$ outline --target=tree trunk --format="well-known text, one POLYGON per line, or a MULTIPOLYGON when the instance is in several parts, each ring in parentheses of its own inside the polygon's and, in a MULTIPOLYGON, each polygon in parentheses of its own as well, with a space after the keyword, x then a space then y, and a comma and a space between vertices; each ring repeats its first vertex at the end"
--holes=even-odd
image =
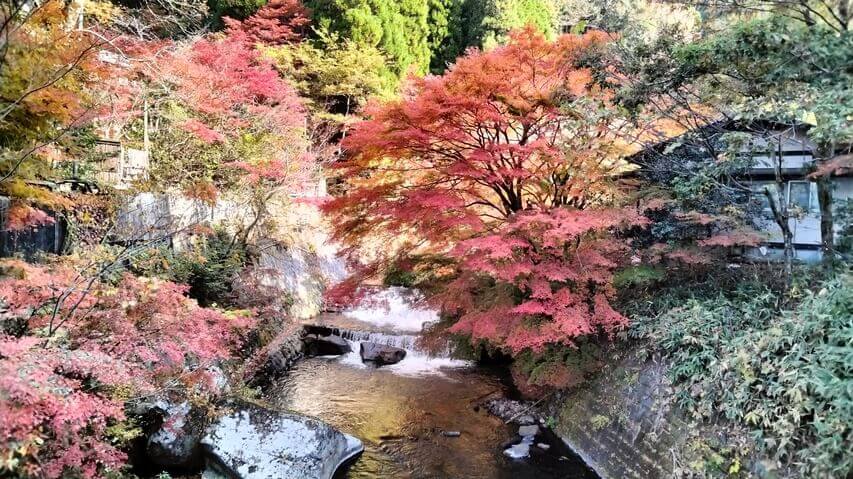
POLYGON ((784 280, 786 289, 790 288, 793 272, 793 260, 794 256, 793 239, 793 233, 790 227, 789 201, 785 189, 786 183, 784 179, 782 168, 784 160, 782 146, 782 139, 780 136, 777 151, 770 153, 774 168, 776 186, 778 193, 777 198, 773 198, 769 190, 765 189, 765 193, 768 197, 774 219, 780 228, 783 237, 784 253, 783 251, 784 265, 784 280))
POLYGON ((66 20, 65 24, 66 30, 72 30, 83 27, 83 17, 86 5, 86 0, 71 0, 66 6, 66 20))

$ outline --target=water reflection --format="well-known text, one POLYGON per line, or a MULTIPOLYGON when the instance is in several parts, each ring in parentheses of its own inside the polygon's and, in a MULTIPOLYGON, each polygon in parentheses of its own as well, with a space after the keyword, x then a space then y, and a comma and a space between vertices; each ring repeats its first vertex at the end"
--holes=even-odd
POLYGON ((540 453, 526 461, 516 462, 503 457, 501 446, 514 432, 500 420, 474 408, 485 397, 502 394, 504 387, 497 377, 482 369, 448 370, 445 376, 405 377, 383 369, 356 369, 334 360, 314 358, 300 362, 288 377, 271 391, 271 399, 277 406, 320 418, 344 431, 359 437, 365 444, 365 453, 345 475, 350 478, 583 478, 590 477, 580 464, 571 459, 559 460, 559 452, 540 453), (441 431, 460 431, 460 437, 444 437, 441 431))
POLYGON ((354 351, 339 357, 312 358, 301 361, 286 377, 269 392, 269 400, 279 407, 319 418, 364 441, 365 452, 344 475, 350 478, 437 478, 530 479, 565 478, 584 479, 595 477, 552 436, 548 452, 533 446, 530 458, 515 462, 503 455, 503 445, 514 437, 517 430, 476 407, 487 398, 507 394, 499 373, 452 357, 449 350, 427 352, 418 347, 417 335, 426 323, 437 319, 435 312, 412 305, 418 294, 402 287, 375 291, 358 307, 336 314, 327 314, 311 319, 308 324, 324 327, 349 341, 354 351), (359 353, 359 341, 368 341, 406 349, 408 355, 400 363, 379 368, 362 363, 359 353), (459 431, 459 437, 444 437, 442 431, 459 431))

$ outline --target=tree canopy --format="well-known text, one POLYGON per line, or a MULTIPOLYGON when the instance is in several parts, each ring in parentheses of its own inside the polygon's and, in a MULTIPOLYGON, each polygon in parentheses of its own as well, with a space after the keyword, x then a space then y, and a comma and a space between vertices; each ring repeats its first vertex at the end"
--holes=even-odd
POLYGON ((448 288, 443 307, 461 318, 454 330, 518 350, 543 347, 552 342, 570 343, 577 336, 610 330, 625 320, 608 306, 608 286, 621 246, 606 239, 609 230, 644 223, 636 211, 607 208, 618 203, 621 195, 616 185, 620 139, 607 131, 608 116, 588 114, 607 103, 608 93, 594 86, 590 70, 580 66, 584 57, 603 45, 603 37, 593 32, 582 36, 565 35, 552 42, 530 28, 512 33, 509 44, 484 52, 472 52, 458 60, 444 75, 413 80, 402 99, 374 105, 367 110, 369 119, 357 125, 343 143, 350 157, 340 165, 352 187, 347 195, 333 200, 326 207, 336 218, 336 237, 355 248, 377 236, 410 238, 409 251, 441 252, 457 259, 457 277, 448 288), (519 292, 503 303, 482 309, 471 297, 484 276, 519 292), (554 287, 542 289, 550 280, 554 287))

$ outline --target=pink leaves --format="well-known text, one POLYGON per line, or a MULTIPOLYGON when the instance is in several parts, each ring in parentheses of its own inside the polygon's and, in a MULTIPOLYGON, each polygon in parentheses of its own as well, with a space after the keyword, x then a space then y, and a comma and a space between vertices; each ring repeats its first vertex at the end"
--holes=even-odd
MULTIPOLYGON (((567 156, 566 115, 560 110, 557 99, 566 88, 598 99, 599 94, 589 87, 589 74, 566 75, 574 69, 573 61, 587 49, 601 42, 602 38, 594 35, 568 37, 557 42, 550 42, 531 29, 513 36, 512 44, 485 52, 471 51, 443 75, 412 79, 404 98, 380 104, 374 103, 367 108, 368 120, 359 123, 342 143, 350 154, 343 165, 348 177, 358 189, 367 188, 363 179, 369 174, 371 182, 387 186, 375 203, 389 203, 382 211, 406 219, 420 215, 429 221, 418 221, 419 233, 436 242, 448 242, 455 238, 481 234, 484 229, 532 206, 548 208, 566 203, 566 191, 579 198, 586 192, 598 193, 605 188, 590 188, 588 183, 600 177, 593 174, 602 164, 599 157, 585 165, 567 156), (457 203, 463 204, 467 214, 457 214, 457 203)), ((333 212, 346 205, 349 210, 374 211, 373 205, 353 205, 359 198, 357 190, 350 202, 342 201, 329 208, 333 212)), ((407 220, 375 222, 377 227, 410 225, 407 220)))
POLYGON ((5 359, 18 359, 39 343, 38 338, 30 337, 17 338, 6 336, 0 336, 0 358, 5 359))
POLYGON ((609 128, 612 115, 602 110, 573 114, 561 109, 564 101, 584 97, 577 109, 608 103, 608 93, 593 86, 589 70, 578 68, 576 60, 605 42, 604 35, 564 36, 553 43, 530 29, 515 33, 508 44, 485 52, 471 51, 443 75, 411 80, 403 98, 367 107, 368 119, 358 124, 342 143, 349 154, 341 166, 350 188, 347 195, 330 201, 325 208, 335 216, 336 238, 353 248, 374 246, 377 238, 409 237, 416 253, 449 256, 454 262, 452 281, 448 278, 438 299, 446 312, 460 319, 450 330, 516 352, 529 348, 538 351, 550 344, 572 344, 578 336, 611 332, 626 321, 607 304, 614 270, 626 259, 629 247, 615 238, 626 229, 645 226, 649 221, 634 208, 602 207, 619 204, 618 169, 613 153, 621 150, 609 128))
POLYGON ((228 18, 224 19, 229 34, 234 35, 241 32, 249 43, 261 43, 271 45, 277 45, 296 42, 300 40, 310 24, 310 18, 311 12, 298 0, 271 0, 254 14, 241 22, 228 18))
POLYGON ((225 136, 209 127, 203 123, 196 119, 189 119, 178 126, 193 134, 202 141, 206 143, 221 143, 225 141, 225 136))
POLYGON ((513 256, 514 252, 520 248, 526 248, 530 246, 528 242, 522 239, 504 235, 505 234, 494 234, 481 237, 473 238, 462 242, 455 250, 463 254, 482 254, 492 260, 496 260, 507 259, 513 256))
POLYGON ((107 424, 124 418, 122 405, 86 388, 77 377, 91 377, 97 380, 109 380, 107 372, 113 365, 108 357, 69 353, 52 348, 41 348, 41 341, 27 336, 20 338, 0 338, 0 345, 16 352, 0 357, 0 431, 0 453, 5 457, 19 457, 21 468, 34 476, 56 478, 74 470, 85 477, 95 477, 104 467, 116 469, 122 465, 125 455, 108 443, 105 435, 107 424))
POLYGON ((518 231, 537 231, 541 236, 543 244, 550 246, 556 246, 588 233, 612 228, 634 226, 642 226, 648 223, 648 219, 631 208, 619 208, 578 210, 566 208, 557 208, 546 211, 520 214, 511 224, 511 228, 518 231))
POLYGON ((7 220, 6 229, 10 231, 19 231, 28 228, 32 228, 54 223, 54 219, 42 210, 19 202, 14 202, 7 212, 8 217, 7 220))
POLYGON ((30 314, 30 329, 51 325, 66 332, 67 340, 50 342, 45 338, 0 336, 0 438, 0 457, 16 457, 29 475, 50 478, 74 475, 100 478, 107 468, 116 469, 123 464, 124 455, 109 442, 107 427, 124 419, 121 399, 112 400, 109 393, 121 391, 117 396, 149 393, 182 375, 189 363, 205 365, 228 358, 240 344, 242 333, 254 325, 254 318, 247 315, 226 316, 222 311, 200 307, 184 295, 187 287, 168 282, 125 276, 115 286, 95 281, 90 285, 73 270, 57 267, 50 268, 6 260, 2 262, 5 274, 0 281, 0 295, 15 314, 30 314))
POLYGON ((284 81, 267 61, 245 41, 243 34, 239 32, 221 39, 200 38, 190 45, 179 48, 161 60, 162 68, 161 79, 174 86, 172 96, 196 113, 195 117, 183 123, 182 127, 192 132, 203 141, 210 143, 221 142, 226 138, 238 134, 240 129, 252 125, 273 130, 291 130, 303 126, 305 119, 303 106, 295 91, 284 81))
MULTIPOLYGON (((452 331, 468 333, 476 340, 484 339, 517 353, 527 348, 538 351, 550 344, 571 345, 576 338, 600 332, 609 333, 627 324, 627 319, 609 305, 613 272, 627 258, 628 248, 611 237, 614 230, 646 224, 645 218, 628 209, 586 210, 560 209, 520 213, 495 233, 461 242, 453 252, 461 258, 464 269, 488 276, 511 287, 522 296, 512 308, 502 304, 492 309, 472 304, 473 309, 464 314, 452 331)), ((476 283, 460 283, 455 286, 477 288, 476 283)))
POLYGON ((699 246, 712 247, 750 246, 758 246, 767 238, 756 231, 748 230, 733 230, 731 231, 724 231, 698 242, 699 246))

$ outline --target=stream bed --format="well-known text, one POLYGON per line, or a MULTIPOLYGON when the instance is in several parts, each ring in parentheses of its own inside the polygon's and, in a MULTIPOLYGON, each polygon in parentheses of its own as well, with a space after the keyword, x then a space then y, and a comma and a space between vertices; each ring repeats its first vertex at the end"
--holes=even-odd
POLYGON ((362 440, 365 447, 363 455, 338 476, 344 478, 561 478, 584 479, 596 477, 548 430, 536 437, 536 443, 526 459, 511 459, 502 454, 507 444, 521 440, 516 435, 518 427, 491 415, 479 406, 487 398, 499 398, 512 393, 504 371, 480 366, 442 354, 432 356, 421 350, 416 343, 417 335, 424 323, 435 319, 434 313, 412 307, 404 291, 391 288, 379 294, 379 303, 338 314, 329 314, 313 319, 310 324, 331 327, 351 344, 353 352, 340 356, 307 358, 297 363, 287 376, 269 390, 267 400, 279 407, 316 417, 362 440), (359 353, 360 341, 370 341, 406 349, 407 357, 397 364, 377 367, 362 362, 359 353))

